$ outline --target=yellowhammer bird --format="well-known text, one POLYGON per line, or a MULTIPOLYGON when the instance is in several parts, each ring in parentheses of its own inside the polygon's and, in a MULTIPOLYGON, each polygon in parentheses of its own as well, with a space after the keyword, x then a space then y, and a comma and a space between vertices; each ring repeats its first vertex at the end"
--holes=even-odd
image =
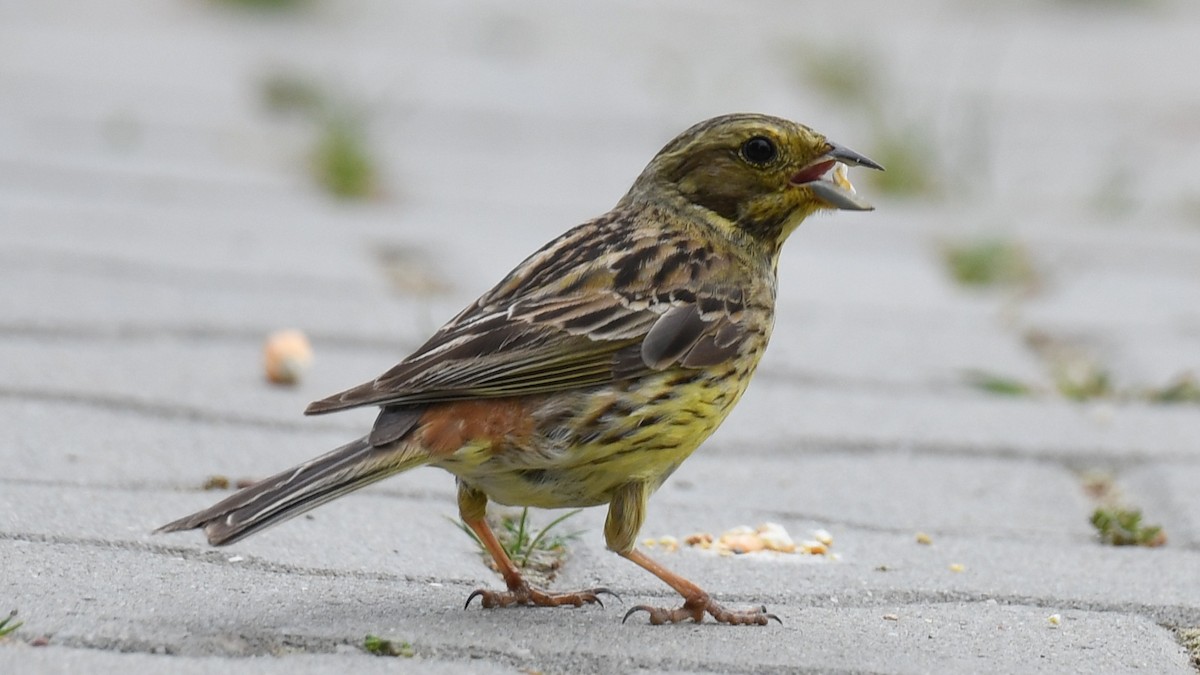
POLYGON ((204 528, 211 545, 228 544, 383 478, 424 464, 439 467, 457 476, 459 514, 495 559, 508 590, 475 590, 484 607, 581 605, 598 601, 605 588, 555 594, 527 584, 484 520, 488 499, 507 505, 552 508, 609 505, 604 534, 608 548, 654 574, 684 597, 682 608, 634 607, 627 615, 646 610, 652 624, 703 619, 706 612, 721 623, 765 625, 772 616, 764 609, 725 609, 699 586, 668 570, 634 548, 650 495, 717 428, 741 396, 765 349, 773 327, 777 265, 782 243, 807 216, 821 209, 869 210, 845 177, 846 165, 883 167, 802 125, 761 114, 732 114, 700 122, 664 146, 611 212, 568 231, 539 250, 432 336, 419 350, 374 380, 309 405, 307 415, 372 405, 382 408, 368 435, 242 490, 210 508, 165 525, 159 531, 204 528))

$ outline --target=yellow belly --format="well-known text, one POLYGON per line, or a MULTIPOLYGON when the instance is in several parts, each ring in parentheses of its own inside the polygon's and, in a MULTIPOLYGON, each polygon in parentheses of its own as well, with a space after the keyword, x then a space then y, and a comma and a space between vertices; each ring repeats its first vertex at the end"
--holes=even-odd
POLYGON ((722 422, 745 389, 749 374, 737 377, 731 368, 726 374, 707 370, 674 369, 645 378, 626 388, 611 386, 576 392, 566 392, 547 397, 534 414, 537 433, 520 443, 471 442, 450 456, 434 462, 493 500, 506 505, 551 508, 592 506, 609 502, 614 489, 631 482, 644 482, 656 489, 722 422))

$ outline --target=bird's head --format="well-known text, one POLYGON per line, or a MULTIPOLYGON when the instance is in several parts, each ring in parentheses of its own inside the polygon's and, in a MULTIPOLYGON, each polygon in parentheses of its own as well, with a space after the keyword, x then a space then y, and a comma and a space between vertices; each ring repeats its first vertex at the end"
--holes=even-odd
POLYGON ((780 118, 755 114, 730 114, 696 124, 666 145, 641 174, 626 199, 673 197, 706 209, 720 217, 716 222, 733 227, 778 246, 809 215, 821 209, 872 210, 872 206, 857 196, 846 175, 847 165, 883 170, 879 164, 845 147, 828 141, 823 135, 803 125, 780 118))

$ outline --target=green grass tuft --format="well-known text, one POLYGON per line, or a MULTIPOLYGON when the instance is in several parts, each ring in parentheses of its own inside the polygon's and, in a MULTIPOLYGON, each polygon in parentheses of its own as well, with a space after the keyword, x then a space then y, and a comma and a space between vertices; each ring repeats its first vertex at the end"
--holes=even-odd
POLYGON ((334 115, 325 120, 313 159, 318 180, 331 194, 343 199, 362 199, 374 194, 376 186, 376 168, 367 150, 364 132, 360 123, 345 116, 334 115))
POLYGON ((1200 382, 1190 373, 1186 373, 1165 386, 1161 388, 1149 390, 1146 394, 1147 400, 1158 403, 1172 404, 1177 403, 1200 403, 1200 382))
POLYGON ((1115 546, 1134 546, 1157 547, 1166 544, 1166 536, 1159 525, 1147 525, 1142 522, 1142 514, 1140 510, 1113 506, 1102 506, 1095 509, 1091 518, 1091 523, 1096 529, 1102 542, 1115 546))
POLYGON ((288 11, 297 9, 309 3, 309 0, 214 0, 217 4, 249 10, 262 11, 288 11))
POLYGON ((898 130, 877 119, 873 142, 869 155, 887 169, 882 172, 871 172, 869 179, 872 185, 881 192, 899 197, 922 196, 932 194, 937 188, 932 168, 937 166, 938 159, 932 155, 930 149, 936 146, 918 124, 913 124, 898 130))
POLYGON ((336 197, 349 200, 373 197, 378 193, 378 174, 375 161, 369 150, 365 126, 361 117, 352 113, 353 107, 331 95, 315 82, 292 74, 276 73, 265 78, 260 85, 263 102, 270 110, 282 114, 296 114, 313 127, 316 138, 310 157, 311 170, 320 185, 328 192, 336 197))
POLYGON ((1033 387, 1017 379, 984 371, 973 370, 967 372, 965 376, 968 384, 977 389, 990 393, 1004 396, 1017 397, 1028 396, 1034 393, 1033 387))
POLYGON ((961 285, 976 287, 991 287, 1002 286, 1028 288, 1036 285, 1037 277, 1026 249, 1017 243, 1000 239, 984 239, 978 241, 944 246, 942 251, 945 264, 952 278, 961 285))
POLYGON ((1076 401, 1086 401, 1094 399, 1111 397, 1115 394, 1109 371, 1093 361, 1087 360, 1080 360, 1062 364, 1054 369, 1054 379, 1055 385, 1059 392, 1069 399, 1076 401))
POLYGON ((879 64, 873 55, 860 49, 840 48, 821 49, 804 48, 797 50, 796 59, 805 84, 821 92, 830 98, 841 103, 856 105, 873 105, 879 93, 879 64))
MULTIPOLYGON (((581 512, 581 509, 572 510, 556 518, 540 529, 534 529, 529 517, 529 508, 525 507, 516 515, 506 513, 500 516, 497 521, 490 523, 502 548, 517 567, 537 574, 549 580, 561 565, 568 553, 567 544, 580 536, 581 532, 551 533, 565 521, 581 512)), ((451 520, 476 543, 486 561, 491 565, 492 561, 482 542, 462 520, 451 520)))
POLYGON ((1187 650, 1189 654, 1192 666, 1200 672, 1200 628, 1192 628, 1181 628, 1177 629, 1177 634, 1180 644, 1187 650))
POLYGON ((367 652, 377 656, 384 656, 412 658, 415 654, 414 649, 411 643, 404 641, 398 642, 386 639, 373 635, 368 635, 364 638, 363 649, 367 652))
POLYGON ((23 622, 15 621, 18 612, 15 609, 10 611, 10 612, 6 618, 0 620, 0 638, 4 638, 13 633, 23 625, 23 622))

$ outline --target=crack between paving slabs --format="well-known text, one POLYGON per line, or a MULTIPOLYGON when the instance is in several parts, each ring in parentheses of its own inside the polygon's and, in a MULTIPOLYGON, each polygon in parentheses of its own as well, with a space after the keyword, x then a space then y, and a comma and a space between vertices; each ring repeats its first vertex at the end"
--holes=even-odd
POLYGON ((155 403, 127 396, 113 396, 65 391, 11 388, 0 387, 0 399, 9 399, 75 405, 165 420, 171 420, 206 424, 235 426, 292 431, 343 431, 353 428, 347 424, 312 422, 298 415, 296 422, 269 418, 248 416, 210 410, 178 404, 155 403))
MULTIPOLYGON (((115 325, 0 323, 0 337, 70 339, 84 341, 120 341, 160 339, 165 337, 196 341, 219 340, 259 343, 269 328, 239 328, 199 325, 185 325, 171 326, 127 323, 115 325)), ((357 334, 319 332, 308 332, 310 339, 323 345, 345 349, 361 349, 394 351, 405 346, 392 337, 364 337, 357 334)))
POLYGON ((189 562, 235 567, 262 572, 318 578, 349 578, 372 581, 426 584, 434 583, 472 588, 479 583, 476 579, 455 579, 443 577, 402 575, 352 570, 306 567, 268 561, 257 557, 243 554, 232 555, 218 550, 206 550, 129 541, 118 541, 96 538, 11 532, 0 532, 0 541, 12 541, 59 546, 79 546, 98 549, 114 549, 174 558, 189 562), (237 562, 229 562, 230 557, 240 558, 237 562))

